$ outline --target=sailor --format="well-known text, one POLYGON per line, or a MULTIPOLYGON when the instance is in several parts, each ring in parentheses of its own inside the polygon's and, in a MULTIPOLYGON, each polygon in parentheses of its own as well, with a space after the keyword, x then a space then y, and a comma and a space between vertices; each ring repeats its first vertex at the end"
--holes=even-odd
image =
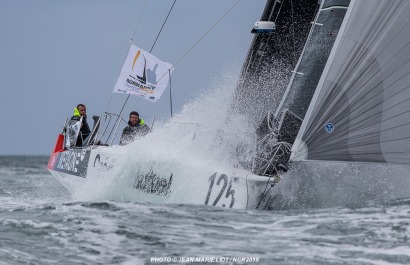
POLYGON ((129 116, 129 119, 128 124, 123 130, 120 140, 120 145, 125 145, 133 141, 137 138, 139 138, 145 136, 150 130, 150 128, 146 125, 144 120, 139 118, 139 113, 135 111, 132 111, 129 116))
POLYGON ((86 107, 84 104, 78 104, 76 108, 74 108, 74 114, 71 118, 72 121, 80 121, 81 117, 82 117, 82 122, 79 134, 77 138, 76 146, 80 148, 83 144, 83 141, 90 135, 91 131, 89 126, 87 122, 86 107))

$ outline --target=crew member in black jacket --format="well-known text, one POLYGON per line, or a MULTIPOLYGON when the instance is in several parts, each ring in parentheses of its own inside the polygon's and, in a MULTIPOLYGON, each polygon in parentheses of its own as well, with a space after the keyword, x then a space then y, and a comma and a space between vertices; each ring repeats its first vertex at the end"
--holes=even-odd
POLYGON ((120 140, 120 145, 125 145, 133 141, 137 138, 144 136, 150 131, 150 128, 146 125, 144 120, 139 118, 139 113, 135 111, 131 111, 129 119, 128 124, 123 130, 120 140))

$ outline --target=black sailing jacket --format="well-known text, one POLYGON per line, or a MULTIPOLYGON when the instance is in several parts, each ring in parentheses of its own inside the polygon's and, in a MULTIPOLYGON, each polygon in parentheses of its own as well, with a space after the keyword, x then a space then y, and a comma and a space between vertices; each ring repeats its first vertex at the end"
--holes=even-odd
POLYGON ((123 130, 120 140, 120 145, 125 145, 135 140, 135 139, 146 135, 150 130, 149 126, 145 124, 144 120, 140 119, 139 119, 137 124, 133 125, 132 125, 129 120, 128 124, 123 130))

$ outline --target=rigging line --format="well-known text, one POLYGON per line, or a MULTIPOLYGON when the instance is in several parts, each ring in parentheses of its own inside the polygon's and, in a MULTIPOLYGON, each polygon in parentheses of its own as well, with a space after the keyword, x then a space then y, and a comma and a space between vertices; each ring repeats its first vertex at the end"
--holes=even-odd
POLYGON ((294 12, 293 0, 289 1, 291 2, 291 9, 292 25, 292 30, 293 46, 293 63, 295 63, 296 59, 296 52, 295 35, 295 29, 294 18, 294 14, 293 10, 294 12))
MULTIPOLYGON (((240 1, 241 0, 239 0, 221 17, 202 37, 184 54, 171 68, 170 68, 167 70, 175 69, 176 65, 194 48, 211 30, 229 13, 240 1)), ((163 78, 167 73, 167 72, 161 76, 157 81, 157 82, 163 78)))
POLYGON ((107 140, 106 145, 108 142, 110 137, 114 130, 115 128, 115 131, 112 139, 109 145, 113 142, 116 132, 116 131, 118 127, 118 125, 116 126, 114 125, 118 124, 121 119, 122 112, 131 94, 128 94, 128 95, 123 105, 119 115, 118 116, 118 117, 107 138, 107 140))
POLYGON ((168 70, 169 79, 170 93, 170 112, 172 118, 173 116, 173 112, 172 97, 172 90, 171 75, 170 70, 168 70))
MULTIPOLYGON (((152 48, 151 46, 150 53, 151 53, 162 31, 163 27, 164 27, 169 16, 176 2, 176 0, 174 0, 174 2, 171 7, 166 18, 154 42, 152 48)), ((138 20, 137 24, 134 30, 129 46, 131 46, 132 42, 134 36, 136 31, 139 24, 140 19, 142 15, 142 13, 146 3, 146 0, 144 2, 144 4, 139 17, 138 20)), ((129 93, 124 103, 120 112, 119 117, 116 122, 117 123, 122 114, 122 112, 128 100, 129 100, 130 95, 129 93)), ((112 131, 111 130, 108 140, 111 135, 112 131)), ((124 59, 124 63, 126 58, 126 56, 124 59)), ((112 94, 111 96, 110 100, 111 102, 112 94)), ((172 115, 172 109, 171 111, 171 117, 172 115)), ((107 108, 108 110, 108 105, 107 108)))
POLYGON ((262 194, 262 195, 259 200, 257 205, 256 208, 257 209, 259 208, 260 204, 265 197, 275 184, 274 182, 273 186, 271 184, 271 186, 266 192, 267 187, 268 187, 270 179, 273 177, 271 176, 269 176, 269 177, 266 184, 264 191, 262 194))
POLYGON ((134 29, 132 36, 130 40, 130 44, 131 43, 135 35, 137 29, 139 25, 141 17, 142 17, 142 14, 146 4, 147 0, 145 0, 142 8, 138 19, 137 22, 137 23, 134 29))
MULTIPOLYGON (((109 125, 111 121, 111 116, 109 116, 109 120, 106 126, 106 127, 103 132, 100 138, 99 137, 98 139, 96 134, 96 139, 99 140, 101 140, 105 135, 109 125)), ((107 116, 106 116, 104 121, 104 123, 106 119, 107 121, 107 116)))
MULTIPOLYGON (((174 2, 171 7, 169 12, 155 40, 153 45, 150 50, 150 54, 153 49, 159 37, 166 22, 176 2, 176 0, 174 0, 174 2)), ((146 0, 144 1, 144 5, 141 11, 136 27, 135 27, 133 35, 130 41, 130 45, 131 47, 132 40, 134 36, 138 26, 140 19, 142 15, 142 12, 145 6, 146 2, 146 0)), ((130 96, 130 94, 129 93, 119 115, 121 116, 123 110, 130 96)), ((124 57, 124 61, 125 63, 125 59, 124 57)))
POLYGON ((169 11, 167 16, 166 17, 164 22, 155 40, 152 47, 151 46, 150 53, 151 53, 161 33, 163 28, 164 27, 167 20, 176 2, 176 0, 174 0, 174 1, 169 11))
POLYGON ((311 19, 310 20, 312 24, 313 27, 314 24, 313 23, 315 22, 315 18, 318 13, 320 13, 321 9, 320 10, 321 5, 319 1, 315 9, 315 12, 313 14, 311 19))
MULTIPOLYGON (((135 27, 133 33, 129 42, 128 50, 130 49, 132 42, 140 22, 147 0, 144 0, 144 3, 139 15, 136 26, 135 27)), ((118 118, 117 117, 116 124, 121 116, 121 115, 126 103, 128 100, 130 96, 130 94, 129 93, 125 101, 118 118)), ((112 92, 108 103, 105 112, 107 112, 111 101, 113 96, 113 94, 112 92)), ((123 62, 124 65, 127 55, 127 53, 124 57, 123 62)), ((107 139, 107 141, 108 141, 112 133, 112 129, 107 139)), ((117 82, 120 75, 118 73, 117 82)))
POLYGON ((173 67, 175 68, 175 66, 191 51, 206 35, 222 20, 237 4, 241 1, 239 0, 221 17, 202 37, 184 54, 177 62, 173 67))
POLYGON ((283 0, 281 3, 280 7, 278 11, 278 13, 274 21, 276 25, 276 22, 280 13, 282 6, 285 1, 286 0, 283 0))
POLYGON ((247 198, 246 203, 246 209, 248 209, 249 199, 249 193, 248 188, 249 190, 248 183, 248 177, 249 173, 248 173, 245 178, 246 182, 245 180, 246 188, 246 200, 247 198))
MULTIPOLYGON (((134 37, 140 22, 140 20, 142 16, 147 0, 144 0, 144 3, 139 15, 137 23, 134 29, 133 33, 129 42, 128 50, 130 47, 132 43, 132 41, 134 37)), ((113 96, 113 94, 112 92, 108 102, 105 112, 107 112, 111 101, 113 96)), ((123 63, 124 65, 126 58, 126 54, 124 58, 123 63)), ((118 81, 119 76, 118 74, 117 81, 118 81)), ((129 52, 127 50, 127 53, 129 52)))

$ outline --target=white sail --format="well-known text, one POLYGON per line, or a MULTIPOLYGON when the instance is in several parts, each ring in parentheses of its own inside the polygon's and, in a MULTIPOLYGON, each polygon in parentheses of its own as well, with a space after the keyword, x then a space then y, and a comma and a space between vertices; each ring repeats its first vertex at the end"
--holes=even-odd
POLYGON ((329 160, 383 162, 410 164, 410 1, 402 0, 389 1, 355 0, 350 3, 348 12, 314 96, 292 150, 292 160, 329 160))

